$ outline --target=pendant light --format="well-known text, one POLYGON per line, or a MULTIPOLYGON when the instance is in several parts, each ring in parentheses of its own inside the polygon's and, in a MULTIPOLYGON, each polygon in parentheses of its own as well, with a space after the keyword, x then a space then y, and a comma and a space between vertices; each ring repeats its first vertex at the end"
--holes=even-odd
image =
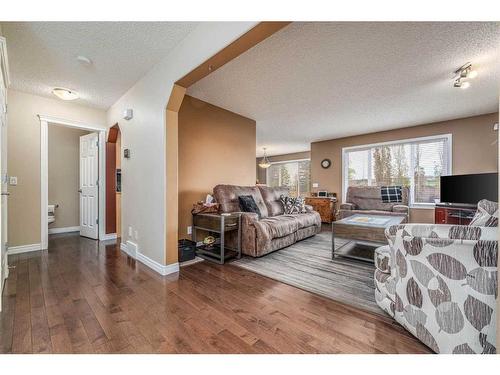
POLYGON ((268 159, 267 156, 266 152, 266 148, 263 148, 264 152, 264 155, 260 163, 258 164, 260 168, 266 169, 270 167, 271 165, 271 164, 268 159))

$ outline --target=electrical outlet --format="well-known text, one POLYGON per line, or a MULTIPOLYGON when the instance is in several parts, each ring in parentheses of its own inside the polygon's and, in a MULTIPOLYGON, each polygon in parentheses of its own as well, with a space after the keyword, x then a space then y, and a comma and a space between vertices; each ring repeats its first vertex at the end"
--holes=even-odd
POLYGON ((12 186, 13 186, 17 185, 18 181, 16 176, 10 176, 9 180, 9 184, 12 186))
POLYGON ((188 226, 187 229, 187 234, 190 235, 192 234, 192 226, 188 226))
POLYGON ((132 233, 133 231, 131 226, 129 226, 128 229, 128 236, 131 237, 132 237, 132 233))
POLYGON ((312 184, 313 189, 314 188, 318 188, 319 187, 319 183, 316 182, 312 184))

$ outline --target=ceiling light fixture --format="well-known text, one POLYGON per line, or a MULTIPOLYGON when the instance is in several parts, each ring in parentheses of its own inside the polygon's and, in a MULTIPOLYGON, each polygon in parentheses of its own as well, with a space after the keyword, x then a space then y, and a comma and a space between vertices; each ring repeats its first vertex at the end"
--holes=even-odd
POLYGON ((453 86, 457 88, 465 89, 469 87, 470 87, 470 82, 466 81, 466 80, 475 78, 478 74, 476 70, 472 70, 472 64, 469 62, 462 66, 453 73, 454 77, 454 82, 453 86))
POLYGON ((77 92, 64 88, 54 88, 52 91, 53 94, 59 98, 63 100, 68 101, 74 100, 79 98, 79 96, 77 92))
POLYGON ((263 151, 264 149, 264 155, 260 163, 258 164, 260 168, 266 169, 270 167, 271 165, 270 161, 268 160, 266 152, 266 148, 264 146, 263 151))
POLYGON ((76 57, 77 61, 78 61, 83 64, 88 66, 92 65, 92 60, 86 56, 80 55, 76 57))

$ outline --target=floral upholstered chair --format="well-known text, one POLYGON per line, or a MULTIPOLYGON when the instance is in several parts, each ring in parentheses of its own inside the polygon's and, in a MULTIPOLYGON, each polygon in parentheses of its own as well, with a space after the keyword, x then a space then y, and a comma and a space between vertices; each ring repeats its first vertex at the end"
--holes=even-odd
POLYGON ((496 352, 496 323, 498 286, 497 281, 498 227, 482 225, 497 225, 498 207, 494 202, 481 201, 478 208, 478 213, 469 226, 445 225, 409 224, 389 227, 385 232, 389 245, 378 248, 375 254, 375 297, 379 306, 425 344, 438 353, 481 353, 488 354, 496 352))

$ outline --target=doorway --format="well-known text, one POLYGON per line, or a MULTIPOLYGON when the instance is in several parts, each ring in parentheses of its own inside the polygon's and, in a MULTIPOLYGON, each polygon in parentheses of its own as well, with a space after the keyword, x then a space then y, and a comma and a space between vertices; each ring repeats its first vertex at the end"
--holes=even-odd
POLYGON ((95 183, 98 179, 92 175, 93 182, 89 182, 89 174, 96 174, 97 170, 93 165, 97 161, 91 159, 97 155, 96 145, 97 139, 97 133, 86 130, 55 125, 48 126, 48 206, 47 210, 48 220, 48 234, 56 234, 74 232, 79 232, 84 236, 91 238, 97 238, 96 226, 97 212, 97 202, 92 198, 97 196, 95 183), (89 216, 96 216, 92 221, 89 216), (88 146, 93 142, 93 147, 88 146))
POLYGON ((99 224, 105 222, 105 196, 104 192, 105 178, 103 171, 105 170, 105 138, 106 130, 104 126, 94 125, 39 115, 41 128, 41 249, 48 249, 49 217, 49 211, 56 215, 54 223, 58 221, 58 216, 62 219, 62 211, 69 206, 61 207, 57 201, 49 202, 49 127, 63 127, 83 131, 78 138, 78 186, 73 184, 69 181, 61 181, 60 185, 69 185, 78 197, 78 226, 61 227, 68 231, 75 229, 79 230, 81 235, 91 238, 98 239, 104 239, 104 225, 99 224))

